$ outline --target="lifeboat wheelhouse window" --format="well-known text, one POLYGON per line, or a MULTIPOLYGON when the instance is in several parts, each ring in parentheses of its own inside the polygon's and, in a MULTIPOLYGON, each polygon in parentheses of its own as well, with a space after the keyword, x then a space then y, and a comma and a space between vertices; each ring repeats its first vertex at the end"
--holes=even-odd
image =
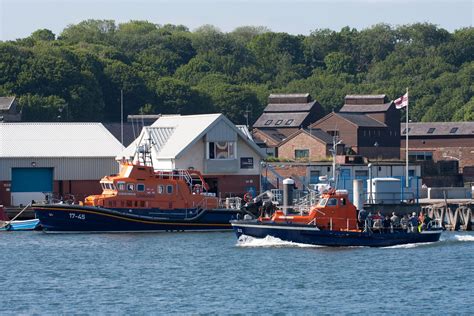
POLYGON ((167 192, 168 194, 172 194, 173 192, 173 186, 171 185, 167 185, 167 192))
POLYGON ((144 192, 145 190, 145 185, 143 184, 137 184, 137 191, 140 192, 144 192))
POLYGON ((327 203, 327 206, 336 206, 337 204, 337 199, 333 198, 330 198, 327 203))
POLYGON ((134 184, 130 183, 127 183, 127 190, 130 191, 134 191, 134 184))
POLYGON ((164 186, 163 185, 159 185, 158 188, 158 194, 163 194, 164 192, 164 186))
POLYGON ((121 191, 125 191, 125 183, 121 183, 123 182, 117 184, 117 186, 118 190, 121 191))
POLYGON ((328 199, 325 198, 320 200, 318 205, 323 207, 326 206, 328 199))

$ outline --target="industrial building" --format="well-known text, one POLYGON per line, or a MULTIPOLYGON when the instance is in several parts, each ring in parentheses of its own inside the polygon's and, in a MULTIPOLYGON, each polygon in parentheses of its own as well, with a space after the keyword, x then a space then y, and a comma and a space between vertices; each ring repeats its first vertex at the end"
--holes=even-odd
POLYGON ((33 200, 40 201, 50 197, 60 198, 73 195, 76 199, 81 199, 87 195, 101 192, 99 181, 103 176, 117 173, 118 165, 115 159, 116 155, 122 151, 123 147, 101 123, 1 123, 0 128, 0 204, 7 206, 14 206, 25 205, 33 200))

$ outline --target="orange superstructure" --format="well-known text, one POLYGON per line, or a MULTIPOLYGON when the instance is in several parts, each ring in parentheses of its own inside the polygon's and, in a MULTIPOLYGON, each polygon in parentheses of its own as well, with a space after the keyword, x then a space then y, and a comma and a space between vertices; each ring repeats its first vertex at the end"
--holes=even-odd
POLYGON ((206 192, 208 187, 200 172, 192 170, 179 170, 155 171, 152 166, 122 162, 120 174, 103 177, 100 182, 104 192, 99 195, 92 195, 87 197, 82 205, 91 206, 98 206, 107 208, 140 209, 179 209, 202 208, 210 209, 217 208, 219 203, 218 198, 206 192))
POLYGON ((357 219, 357 211, 355 206, 350 202, 347 190, 332 190, 323 194, 318 204, 313 207, 307 212, 285 212, 281 210, 277 210, 271 217, 260 217, 260 221, 268 221, 280 223, 317 225, 320 229, 341 230, 358 230, 357 219))

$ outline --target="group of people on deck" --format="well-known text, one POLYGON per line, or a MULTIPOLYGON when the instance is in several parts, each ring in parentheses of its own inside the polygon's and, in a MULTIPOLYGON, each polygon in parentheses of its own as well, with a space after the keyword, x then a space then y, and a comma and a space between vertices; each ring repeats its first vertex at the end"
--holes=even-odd
POLYGON ((411 216, 406 214, 401 218, 397 216, 395 212, 393 212, 391 217, 382 215, 379 210, 375 215, 362 209, 358 214, 358 220, 359 228, 365 231, 369 228, 373 230, 377 230, 381 232, 389 232, 400 229, 412 232, 420 232, 428 228, 430 223, 432 220, 429 216, 422 211, 421 210, 418 217, 415 211, 411 216))

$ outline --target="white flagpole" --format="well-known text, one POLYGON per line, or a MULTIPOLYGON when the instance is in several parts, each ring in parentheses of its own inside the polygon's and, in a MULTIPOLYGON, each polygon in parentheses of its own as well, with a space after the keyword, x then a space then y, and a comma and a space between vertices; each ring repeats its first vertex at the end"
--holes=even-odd
MULTIPOLYGON (((408 125, 409 119, 408 120, 409 112, 409 104, 407 104, 406 107, 406 188, 410 187, 409 186, 409 154, 408 149, 409 133, 409 129, 408 125)), ((408 98, 408 87, 406 90, 407 100, 408 98)))

